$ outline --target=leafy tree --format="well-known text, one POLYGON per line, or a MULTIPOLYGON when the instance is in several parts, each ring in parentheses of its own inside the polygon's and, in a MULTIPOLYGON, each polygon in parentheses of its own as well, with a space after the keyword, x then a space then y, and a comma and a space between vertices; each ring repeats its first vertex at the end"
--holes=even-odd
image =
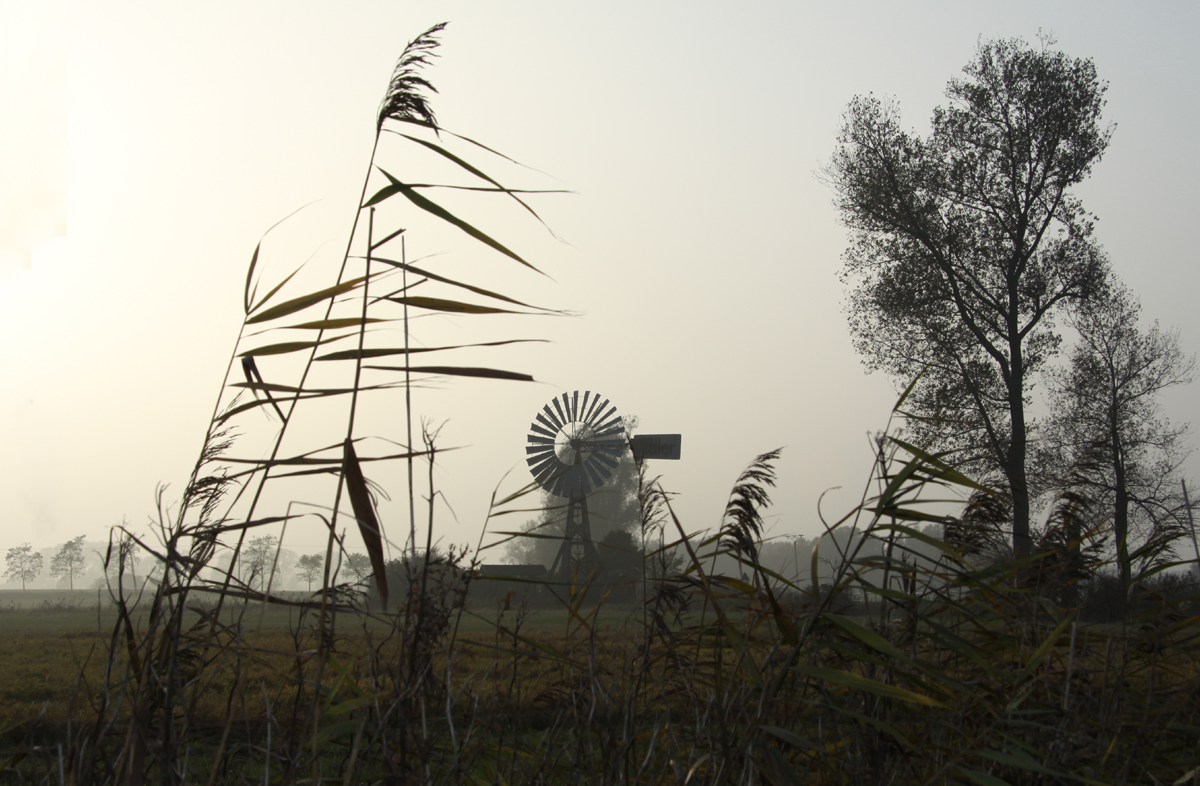
POLYGON ((1111 519, 1116 546, 1120 586, 1126 591, 1132 579, 1135 554, 1130 552, 1130 536, 1134 521, 1139 517, 1147 524, 1142 546, 1136 551, 1149 562, 1169 551, 1171 541, 1184 532, 1185 516, 1179 497, 1178 469, 1189 452, 1181 444, 1189 426, 1172 424, 1160 415, 1156 397, 1164 389, 1191 382, 1196 361, 1181 352, 1176 331, 1162 330, 1156 322, 1144 331, 1139 327, 1140 304, 1127 288, 1113 280, 1104 297, 1095 299, 1081 308, 1072 320, 1080 335, 1067 367, 1052 375, 1050 390, 1051 415, 1048 429, 1052 451, 1051 466, 1077 488, 1082 487, 1102 520, 1111 519))
POLYGON ((369 556, 359 552, 354 552, 346 555, 345 565, 350 573, 354 578, 356 582, 363 582, 368 580, 372 575, 372 568, 369 556))
POLYGON ((66 542, 52 559, 50 565, 50 575, 55 578, 67 577, 69 585, 73 591, 74 579, 83 575, 85 571, 85 559, 83 551, 85 536, 81 535, 66 542))
POLYGON ((293 567, 295 568, 297 577, 307 582, 309 591, 311 591, 311 585, 314 580, 323 576, 323 556, 317 552, 316 554, 304 555, 300 557, 293 567))
POLYGON ((1108 144, 1111 132, 1099 124, 1106 84, 1098 80, 1093 62, 1013 39, 980 43, 973 61, 945 89, 950 105, 935 109, 929 138, 902 131, 897 106, 874 97, 857 97, 849 104, 833 158, 825 172, 835 192, 835 204, 851 234, 842 279, 853 286, 847 312, 856 347, 871 370, 882 370, 904 385, 917 380, 908 401, 912 413, 937 420, 912 420, 919 438, 930 438, 954 424, 944 438, 955 448, 968 449, 1006 479, 1013 505, 1013 547, 1019 553, 1028 553, 1031 491, 1026 468, 1029 438, 1026 408, 1031 382, 1060 345, 1053 318, 1065 304, 1089 299, 1103 281, 1107 261, 1092 240, 1093 220, 1069 190, 1088 176, 1108 144))
POLYGON ((14 581, 20 580, 22 584, 22 592, 26 590, 26 583, 33 580, 41 573, 43 566, 43 555, 33 550, 28 542, 21 546, 10 548, 6 555, 6 563, 7 569, 3 577, 14 581))

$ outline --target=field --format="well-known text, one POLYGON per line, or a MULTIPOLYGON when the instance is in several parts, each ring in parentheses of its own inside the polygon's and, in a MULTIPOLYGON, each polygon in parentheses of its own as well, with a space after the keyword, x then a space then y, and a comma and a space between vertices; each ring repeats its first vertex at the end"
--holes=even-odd
MULTIPOLYGON (((72 715, 72 701, 87 693, 86 685, 101 683, 117 615, 113 605, 104 599, 97 614, 96 593, 85 591, 30 591, 18 598, 0 597, 0 662, 6 666, 0 673, 0 729, 9 729, 32 717, 63 723, 72 715)), ((277 683, 286 657, 268 657, 272 653, 296 652, 306 623, 296 609, 239 604, 223 614, 226 625, 244 625, 247 646, 265 656, 261 661, 264 670, 251 679, 277 683)), ((457 625, 465 655, 456 659, 456 669, 465 676, 479 667, 479 653, 494 647, 496 611, 488 609, 490 620, 479 614, 464 614, 457 625)), ((338 651, 352 659, 364 657, 387 629, 383 622, 362 615, 342 614, 334 624, 345 632, 338 651)), ((562 640, 572 619, 560 609, 528 610, 522 621, 521 634, 546 643, 562 640)), ((636 610, 629 606, 611 606, 587 611, 601 639, 616 639, 636 610)), ((184 622, 190 626, 201 620, 198 613, 187 613, 184 622)), ((134 615, 134 623, 144 622, 145 611, 134 615)))
MULTIPOLYGON (((182 782, 275 782, 568 782, 1039 783, 1048 782, 1129 783, 1177 780, 1197 766, 1200 672, 1193 601, 1165 594, 1147 598, 1126 624, 1083 623, 1048 596, 1021 588, 1010 571, 939 586, 931 570, 923 588, 896 594, 897 604, 840 604, 835 592, 815 605, 750 584, 719 576, 665 581, 646 606, 568 603, 556 608, 528 609, 501 602, 472 610, 454 593, 431 595, 424 618, 404 609, 389 619, 346 613, 321 621, 316 613, 235 603, 216 621, 187 611, 187 632, 170 648, 157 648, 136 618, 125 627, 111 608, 96 609, 94 593, 28 595, 22 609, 6 599, 0 680, 0 754, 24 778, 53 778, 61 746, 64 765, 125 781, 148 697, 140 689, 153 657, 174 653, 188 693, 174 714, 182 782)), ((151 735, 143 755, 156 762, 159 740, 151 735)), ((147 728, 161 735, 165 715, 147 728)))

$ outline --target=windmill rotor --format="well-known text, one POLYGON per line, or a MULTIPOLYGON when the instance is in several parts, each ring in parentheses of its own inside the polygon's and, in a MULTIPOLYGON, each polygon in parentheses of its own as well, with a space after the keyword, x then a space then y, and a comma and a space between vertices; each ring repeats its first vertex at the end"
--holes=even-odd
POLYGON ((554 495, 571 499, 583 498, 609 480, 618 466, 621 453, 628 448, 623 422, 615 407, 597 393, 573 391, 554 398, 536 414, 527 438, 527 462, 533 476, 542 487, 554 495))

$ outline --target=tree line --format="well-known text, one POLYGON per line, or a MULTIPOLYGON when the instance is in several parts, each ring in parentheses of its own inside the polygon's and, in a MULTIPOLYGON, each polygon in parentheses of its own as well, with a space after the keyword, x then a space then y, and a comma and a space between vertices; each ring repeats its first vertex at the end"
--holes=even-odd
MULTIPOLYGON (((279 538, 269 535, 248 540, 233 575, 248 588, 262 590, 271 577, 271 568, 274 564, 276 588, 288 578, 304 583, 311 592, 313 582, 324 577, 324 555, 319 553, 298 555, 287 549, 280 549, 279 538)), ((76 582, 89 575, 86 536, 80 535, 63 543, 48 561, 44 552, 34 549, 29 542, 7 549, 3 578, 12 583, 20 582, 23 592, 46 571, 55 580, 66 580, 68 589, 74 590, 76 582)), ((128 587, 139 582, 139 568, 143 562, 143 552, 131 538, 122 537, 114 540, 110 550, 93 549, 103 575, 96 580, 115 583, 120 574, 128 587)), ((366 582, 372 574, 368 555, 351 551, 344 556, 341 572, 355 582, 366 582)), ((160 566, 155 562, 140 578, 156 582, 161 572, 160 566)), ((223 575, 223 569, 218 569, 218 575, 223 575)))

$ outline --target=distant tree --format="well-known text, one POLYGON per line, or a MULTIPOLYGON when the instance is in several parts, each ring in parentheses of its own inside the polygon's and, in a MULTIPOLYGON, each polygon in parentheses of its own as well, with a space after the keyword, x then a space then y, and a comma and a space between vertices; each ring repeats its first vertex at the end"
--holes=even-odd
POLYGON ((1182 507, 1178 470, 1189 451, 1182 445, 1189 425, 1174 425, 1160 415, 1157 397, 1164 389, 1192 382, 1195 360, 1182 354, 1176 331, 1162 330, 1156 322, 1145 331, 1139 326, 1140 304, 1127 288, 1113 280, 1105 297, 1096 299, 1080 308, 1072 320, 1080 336, 1066 368, 1051 377, 1048 438, 1056 475, 1083 492, 1100 520, 1111 519, 1117 554, 1118 573, 1122 590, 1127 590, 1132 579, 1134 559, 1130 547, 1131 529, 1139 516, 1147 525, 1139 552, 1151 561, 1170 546, 1171 539, 1185 532, 1186 515, 1182 507))
POLYGON ((309 591, 311 591, 311 585, 314 580, 322 577, 324 560, 322 555, 318 553, 316 554, 304 555, 300 557, 293 567, 295 568, 297 577, 307 582, 309 591))
POLYGON ((128 536, 122 536, 113 545, 112 552, 106 567, 108 575, 114 579, 123 574, 128 574, 135 585, 137 581, 137 568, 141 561, 141 556, 136 542, 128 536))
POLYGON ((43 555, 33 550, 28 542, 21 546, 10 548, 6 555, 6 570, 4 577, 13 581, 20 580, 22 584, 22 592, 26 590, 26 583, 33 580, 41 573, 43 566, 43 555))
POLYGON ((346 554, 345 564, 349 572, 354 578, 355 582, 365 582, 371 577, 373 572, 369 556, 358 552, 346 554))
POLYGON ((260 590, 265 588, 275 566, 275 558, 279 543, 278 538, 272 535, 267 535, 251 539, 242 550, 243 581, 249 586, 253 586, 256 581, 260 590))
POLYGON ((50 575, 55 578, 68 577, 69 586, 73 591, 74 579, 80 577, 84 574, 86 564, 83 547, 85 536, 81 535, 66 542, 52 559, 50 565, 50 575))
POLYGON ((1019 554, 1029 553, 1031 489, 1027 473, 1029 434, 1026 404, 1033 380, 1059 346, 1054 316, 1067 304, 1090 299, 1103 282, 1107 260, 1092 240, 1093 220, 1069 190, 1085 179, 1108 145, 1111 132, 1100 124, 1106 85, 1098 79, 1092 60, 1071 58, 1044 45, 1039 50, 1018 39, 981 42, 963 77, 950 80, 945 91, 950 106, 934 109, 931 135, 926 138, 902 130, 897 106, 874 97, 856 97, 848 107, 834 156, 825 172, 835 191, 835 204, 851 235, 842 279, 853 285, 847 314, 856 347, 870 370, 882 370, 904 386, 917 380, 905 408, 926 419, 909 421, 921 440, 937 436, 950 447, 964 449, 1005 478, 1011 491, 1013 549, 1019 554))

